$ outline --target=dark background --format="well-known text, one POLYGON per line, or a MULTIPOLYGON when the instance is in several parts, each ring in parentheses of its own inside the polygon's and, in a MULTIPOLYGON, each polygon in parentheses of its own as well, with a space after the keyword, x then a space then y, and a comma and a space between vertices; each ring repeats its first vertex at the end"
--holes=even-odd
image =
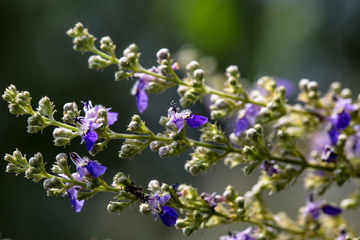
MULTIPOLYGON (((360 65, 360 14, 360 1, 279 1, 191 0, 163 1, 159 0, 127 1, 61 0, 46 1, 4 0, 0 2, 1 49, 0 64, 1 90, 13 83, 20 90, 26 90, 31 93, 34 109, 41 97, 47 95, 55 104, 58 111, 55 116, 60 120, 63 104, 74 101, 81 107, 80 101, 90 98, 94 104, 101 104, 119 113, 119 120, 111 129, 124 133, 132 115, 137 112, 134 98, 129 93, 133 81, 114 82, 115 65, 101 71, 94 71, 87 68, 88 53, 81 54, 72 50, 72 41, 64 32, 80 20, 98 40, 103 36, 111 36, 117 47, 117 57, 130 43, 136 43, 141 53, 141 64, 146 67, 156 65, 156 51, 163 47, 170 49, 172 56, 184 66, 184 61, 196 59, 213 63, 216 58, 216 70, 222 74, 228 65, 237 64, 243 76, 251 82, 264 75, 288 79, 296 82, 302 78, 318 81, 324 92, 333 81, 339 81, 352 90, 355 97, 359 93, 360 65), (190 43, 197 51, 189 51, 189 47, 190 43), (188 50, 177 55, 179 49, 188 50)), ((121 214, 109 214, 106 210, 107 203, 115 196, 110 193, 101 193, 85 203, 81 213, 75 213, 66 197, 47 197, 41 182, 36 184, 19 176, 5 173, 6 162, 1 160, 0 165, 0 230, 2 238, 23 239, 185 239, 180 231, 166 227, 159 221, 155 222, 152 216, 142 216, 136 207, 121 214)), ((244 176, 239 166, 231 170, 221 164, 220 169, 193 177, 182 169, 188 156, 160 159, 157 154, 147 149, 130 161, 117 158, 122 141, 113 141, 108 144, 108 149, 94 157, 108 167, 104 179, 110 183, 113 175, 120 171, 131 176, 132 180, 145 187, 150 180, 154 179, 171 184, 176 182, 191 184, 201 192, 217 192, 221 194, 226 186, 231 183, 242 195, 256 182, 258 170, 251 176, 244 176)), ((39 151, 43 154, 49 170, 58 153, 76 151, 81 155, 87 155, 85 145, 79 146, 80 138, 75 139, 65 149, 52 146, 52 128, 45 129, 43 134, 26 134, 27 116, 16 116, 9 114, 5 101, 0 102, 1 125, 0 130, 1 154, 10 153, 17 148, 29 158, 39 151)), ((305 195, 300 182, 293 188, 267 198, 270 209, 276 212, 283 210, 295 219, 299 207, 304 205, 305 195)), ((149 108, 141 116, 148 126, 156 132, 163 130, 157 123, 161 115, 165 115, 170 101, 179 99, 174 88, 162 95, 149 95, 149 108)), ((231 230, 242 230, 247 226, 240 224, 230 225, 195 233, 191 239, 215 239, 231 230)), ((334 187, 323 198, 338 203, 354 187, 350 182, 340 190, 334 187)), ((359 210, 345 214, 354 227, 359 227, 359 210)), ((190 107, 199 115, 207 113, 201 103, 190 107)), ((195 130, 187 129, 187 133, 194 138, 198 136, 195 130)))

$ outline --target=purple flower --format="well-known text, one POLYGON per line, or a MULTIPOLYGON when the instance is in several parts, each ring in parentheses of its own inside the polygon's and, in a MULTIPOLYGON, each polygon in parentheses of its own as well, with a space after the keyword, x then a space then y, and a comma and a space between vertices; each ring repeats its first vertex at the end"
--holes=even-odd
POLYGON ((240 136, 242 132, 243 132, 250 126, 254 125, 256 118, 261 108, 260 106, 248 103, 246 105, 245 103, 245 108, 243 112, 243 114, 238 120, 235 130, 235 136, 240 136))
POLYGON ((73 152, 69 153, 71 159, 76 166, 76 169, 80 176, 80 180, 82 180, 84 176, 86 176, 90 175, 94 178, 96 178, 103 174, 106 170, 107 168, 99 163, 91 160, 86 157, 80 158, 80 157, 77 153, 73 152))
MULTIPOLYGON (((86 102, 82 102, 84 105, 85 118, 77 119, 81 125, 80 126, 81 143, 85 142, 88 151, 90 151, 93 147, 95 143, 98 138, 98 134, 95 132, 95 128, 96 129, 102 125, 102 123, 95 123, 98 118, 98 112, 100 108, 101 107, 97 106, 93 107, 91 101, 89 100, 86 102)), ((115 123, 117 120, 118 113, 107 111, 111 109, 109 108, 104 108, 107 112, 107 123, 109 126, 115 123)))
POLYGON ((205 203, 209 205, 212 209, 218 205, 215 203, 224 202, 227 200, 223 197, 224 196, 218 195, 217 196, 215 192, 210 195, 209 193, 203 192, 201 195, 201 197, 205 203))
POLYGON ((328 204, 325 204, 321 202, 313 202, 313 198, 312 194, 309 194, 306 200, 306 205, 303 214, 305 215, 303 216, 308 216, 315 220, 316 220, 319 218, 321 211, 326 214, 330 216, 336 216, 343 212, 342 211, 341 208, 336 207, 328 204))
POLYGON ((278 169, 276 165, 275 166, 276 162, 277 161, 272 160, 270 161, 265 161, 267 160, 263 161, 260 167, 262 169, 266 172, 269 177, 270 177, 274 174, 276 174, 280 173, 280 169, 278 169))
MULTIPOLYGON (((85 200, 78 201, 76 198, 78 191, 76 188, 77 187, 81 187, 76 185, 67 190, 67 194, 70 201, 75 211, 76 212, 80 212, 84 204, 85 200)), ((76 181, 81 181, 79 173, 73 173, 72 175, 76 181)), ((59 174, 59 176, 65 178, 65 179, 69 179, 66 175, 62 174, 59 174)), ((69 183, 65 184, 68 185, 69 183)))
POLYGON ((170 107, 168 110, 168 116, 169 120, 166 125, 171 125, 175 126, 178 130, 179 133, 184 126, 186 122, 191 128, 197 128, 201 126, 207 122, 208 118, 203 116, 195 115, 191 114, 191 111, 187 109, 180 112, 180 109, 178 108, 176 103, 171 102, 170 107))
MULTIPOLYGON (((146 88, 149 82, 156 79, 154 76, 143 73, 136 73, 135 72, 134 77, 138 77, 139 79, 134 85, 131 91, 131 94, 135 96, 136 102, 137 107, 140 113, 143 113, 146 109, 148 105, 148 97, 145 91, 146 88)), ((155 67, 152 68, 147 70, 156 73, 160 73, 160 70, 155 67)))
POLYGON ((337 140, 338 138, 339 132, 346 128, 350 123, 351 119, 350 112, 358 109, 357 105, 353 104, 351 104, 352 100, 350 99, 343 99, 339 97, 335 96, 334 97, 334 101, 336 101, 333 114, 332 114, 330 118, 331 124, 331 128, 329 131, 329 135, 331 139, 332 144, 335 145, 337 144, 337 140))
POLYGON ((170 195, 160 196, 159 197, 158 192, 157 192, 151 196, 148 200, 149 204, 149 207, 152 212, 154 216, 155 220, 157 220, 157 216, 159 215, 162 221, 166 226, 171 227, 171 226, 175 225, 176 221, 178 217, 176 211, 172 208, 171 207, 163 206, 165 203, 169 201, 170 197, 170 195))
POLYGON ((228 232, 230 233, 226 236, 222 236, 218 239, 221 240, 256 240, 256 238, 251 234, 252 228, 250 227, 245 230, 240 232, 228 232))
POLYGON ((339 234, 337 238, 334 240, 346 240, 347 236, 346 230, 345 229, 341 229, 339 234))
POLYGON ((297 90, 296 88, 296 84, 294 84, 294 81, 288 79, 280 78, 275 78, 276 84, 277 87, 282 86, 286 89, 285 97, 291 97, 295 94, 297 90))
POLYGON ((334 153, 333 148, 329 145, 325 145, 323 149, 322 155, 321 156, 321 160, 326 162, 329 163, 336 163, 337 159, 337 155, 338 154, 334 153))

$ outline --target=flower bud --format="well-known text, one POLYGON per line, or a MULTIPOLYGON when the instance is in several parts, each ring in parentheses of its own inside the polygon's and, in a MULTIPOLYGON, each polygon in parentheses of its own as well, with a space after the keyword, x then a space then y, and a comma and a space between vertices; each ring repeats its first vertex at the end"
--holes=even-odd
POLYGON ((134 43, 133 43, 129 45, 128 48, 131 52, 136 53, 137 53, 138 49, 137 45, 134 43))
POLYGON ((151 211, 148 204, 144 203, 141 203, 139 207, 140 214, 141 213, 144 215, 149 215, 147 214, 151 213, 151 211))
POLYGON ((309 82, 309 80, 307 79, 302 79, 300 80, 298 85, 300 90, 303 91, 307 91, 308 89, 307 90, 307 85, 309 82))
POLYGON ((318 87, 319 87, 318 83, 315 81, 311 81, 307 83, 307 87, 306 87, 308 91, 316 91, 314 92, 318 91, 318 87))
POLYGON ((241 196, 237 197, 235 200, 235 204, 240 208, 244 208, 245 200, 245 198, 241 196))
POLYGON ((158 191, 158 190, 160 186, 159 181, 155 180, 151 180, 148 185, 148 190, 151 191, 155 192, 158 191))
POLYGON ((352 91, 348 88, 344 88, 341 92, 340 94, 342 98, 347 99, 351 98, 352 96, 352 91))
POLYGON ((169 146, 167 144, 166 146, 160 147, 159 150, 159 156, 162 158, 168 157, 170 154, 170 150, 171 150, 169 146))
POLYGON ((258 138, 258 132, 253 128, 251 128, 247 130, 246 133, 246 137, 251 140, 254 140, 258 138))
POLYGON ((229 107, 228 103, 224 100, 224 99, 220 98, 216 100, 214 104, 217 108, 218 109, 225 109, 229 107))
POLYGON ((69 137, 73 136, 73 132, 70 130, 62 127, 59 127, 55 128, 53 132, 53 136, 55 139, 58 138, 71 138, 69 137))
POLYGON ((195 166, 191 166, 189 169, 190 174, 194 175, 193 176, 197 175, 200 171, 200 169, 199 168, 195 166))
POLYGON ((129 66, 129 62, 127 57, 121 57, 119 60, 119 65, 120 69, 123 68, 125 68, 129 66))
POLYGON ((126 79, 131 76, 131 73, 128 73, 122 70, 115 72, 115 81, 119 81, 125 79, 126 79))
POLYGON ((158 62, 161 63, 162 60, 166 60, 170 58, 170 54, 168 49, 167 48, 163 48, 159 50, 156 54, 158 62))
POLYGON ((190 63, 186 65, 186 70, 190 72, 194 72, 195 70, 199 68, 199 63, 196 61, 191 61, 190 63))
POLYGON ((233 77, 238 78, 236 79, 240 78, 240 73, 238 67, 239 66, 233 65, 230 66, 226 68, 226 72, 225 73, 228 78, 232 76, 233 77))
POLYGON ((192 228, 189 226, 190 227, 185 227, 182 231, 185 236, 189 237, 193 232, 192 228))
POLYGON ((180 98, 180 101, 179 101, 181 105, 181 106, 186 107, 192 103, 193 101, 190 99, 184 96, 185 97, 180 98))
POLYGON ((136 53, 130 52, 127 56, 128 62, 132 63, 133 65, 136 61, 137 57, 136 53))
POLYGON ((37 109, 41 115, 44 115, 50 117, 48 118, 53 118, 53 108, 54 108, 53 104, 47 96, 46 96, 41 99, 40 100, 38 104, 39 104, 39 107, 37 109))
POLYGON ((55 157, 58 162, 63 159, 66 160, 67 160, 67 155, 64 153, 59 153, 59 155, 58 153, 56 157, 55 157))
POLYGON ((196 69, 194 72, 194 77, 198 82, 202 82, 204 77, 205 72, 201 69, 196 69))
POLYGON ((191 225, 190 224, 187 220, 188 219, 177 219, 175 226, 177 229, 182 229, 191 225))
POLYGON ((121 212, 122 211, 129 205, 125 202, 113 202, 111 200, 107 207, 107 211, 110 213, 115 213, 117 211, 121 212))
POLYGON ((230 201, 234 201, 235 197, 236 197, 234 189, 230 184, 229 186, 227 186, 223 194, 223 196, 224 196, 226 200, 230 201))
POLYGON ((334 82, 330 85, 330 89, 336 94, 340 94, 341 90, 341 83, 339 82, 334 82))
POLYGON ((99 70, 104 68, 108 66, 111 62, 97 55, 92 55, 88 60, 88 65, 89 69, 99 70))
POLYGON ((355 208, 360 205, 360 202, 358 200, 350 198, 346 198, 348 199, 343 199, 340 204, 340 207, 345 210, 347 209, 351 209, 355 208))

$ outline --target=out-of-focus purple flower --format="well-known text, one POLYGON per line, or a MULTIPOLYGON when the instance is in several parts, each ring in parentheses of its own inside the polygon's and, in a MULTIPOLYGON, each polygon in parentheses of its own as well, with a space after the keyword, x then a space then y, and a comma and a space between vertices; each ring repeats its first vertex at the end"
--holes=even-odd
POLYGON ((350 99, 343 99, 339 97, 335 96, 337 97, 334 97, 334 101, 336 101, 333 113, 330 118, 331 123, 331 127, 329 131, 329 135, 331 139, 332 144, 335 145, 337 144, 337 140, 338 138, 339 132, 346 128, 350 123, 351 119, 350 112, 351 112, 358 109, 357 105, 353 104, 351 104, 352 100, 350 99))
POLYGON ((306 205, 303 214, 305 215, 303 216, 308 216, 315 220, 316 220, 319 218, 321 211, 326 214, 330 216, 336 216, 343 212, 342 211, 341 208, 337 207, 327 204, 325 204, 321 202, 313 202, 313 198, 312 194, 309 194, 306 200, 306 205))
POLYGON ((348 137, 347 143, 345 146, 345 150, 349 158, 350 157, 360 157, 360 125, 356 125, 352 128, 355 132, 355 134, 348 137))
POLYGON ((266 161, 263 161, 260 167, 260 168, 264 170, 269 177, 270 177, 274 174, 276 174, 280 173, 280 169, 278 169, 276 165, 276 161, 272 160, 270 161, 264 160, 266 161))
POLYGON ((71 159, 76 166, 76 169, 80 176, 81 181, 85 175, 90 175, 94 178, 96 178, 103 174, 106 170, 107 168, 104 166, 100 165, 100 163, 93 161, 85 157, 81 158, 77 153, 73 152, 69 153, 71 159))
POLYGON ((171 125, 175 126, 178 130, 179 133, 184 126, 186 122, 191 128, 197 128, 201 126, 207 122, 208 118, 203 116, 195 115, 191 114, 191 111, 187 109, 180 112, 180 110, 177 106, 177 104, 172 102, 169 109, 168 110, 168 116, 169 120, 166 125, 171 125))
MULTIPOLYGON (((143 113, 146 109, 148 105, 148 97, 145 91, 146 88, 149 82, 154 80, 156 79, 154 76, 143 73, 136 73, 132 76, 140 78, 139 79, 134 85, 131 91, 131 94, 135 96, 136 102, 137 107, 140 113, 143 113)), ((153 68, 147 70, 156 73, 160 73, 159 69, 155 67, 151 67, 153 68)))
POLYGON ((252 228, 250 227, 245 230, 240 232, 229 232, 229 234, 225 236, 222 236, 218 239, 221 240, 256 240, 256 238, 251 234, 252 228))
POLYGON ((337 238, 334 240, 346 240, 347 234, 345 229, 341 229, 339 234, 337 238))
POLYGON ((256 105, 248 103, 246 105, 245 103, 245 108, 241 117, 238 119, 237 124, 235 130, 235 136, 240 136, 242 132, 243 132, 250 126, 254 125, 256 118, 261 108, 259 105, 256 105))
POLYGON ((278 87, 283 85, 286 90, 285 97, 289 97, 294 96, 297 90, 297 88, 296 84, 292 81, 288 79, 279 78, 275 78, 277 88, 278 87))
MULTIPOLYGON (((82 200, 80 201, 76 199, 76 196, 78 192, 79 191, 75 188, 80 187, 80 186, 75 185, 67 190, 67 194, 70 201, 73 207, 75 212, 80 212, 84 204, 85 200, 82 200)), ((73 173, 72 175, 76 181, 81 181, 81 179, 79 173, 75 172, 77 173, 73 173)), ((69 179, 67 176, 63 174, 59 174, 60 177, 67 179, 69 179)), ((65 184, 68 185, 69 183, 65 184)))
POLYGON ((216 195, 216 192, 215 192, 210 195, 209 193, 204 192, 200 195, 204 202, 209 205, 212 209, 218 205, 215 203, 225 202, 226 200, 223 196, 219 195, 216 195))
POLYGON ((334 149, 329 145, 325 145, 322 152, 321 159, 321 160, 326 162, 329 163, 336 163, 337 159, 337 154, 333 151, 334 149))
MULTIPOLYGON (((91 101, 89 100, 86 102, 81 102, 85 105, 84 106, 85 117, 77 120, 80 124, 80 128, 81 142, 82 144, 84 141, 88 151, 90 151, 93 147, 98 138, 98 134, 95 132, 95 128, 96 129, 102 125, 102 123, 95 123, 98 118, 98 112, 100 108, 101 107, 97 106, 93 107, 91 101)), ((115 123, 117 120, 118 113, 114 112, 108 111, 111 108, 104 108, 107 110, 107 123, 109 126, 115 123)))
POLYGON ((170 195, 160 196, 159 197, 158 192, 157 192, 148 198, 149 206, 149 207, 152 212, 154 216, 155 220, 157 220, 157 216, 159 215, 164 225, 169 227, 174 226, 178 217, 176 212, 173 208, 165 206, 163 205, 170 200, 170 195))

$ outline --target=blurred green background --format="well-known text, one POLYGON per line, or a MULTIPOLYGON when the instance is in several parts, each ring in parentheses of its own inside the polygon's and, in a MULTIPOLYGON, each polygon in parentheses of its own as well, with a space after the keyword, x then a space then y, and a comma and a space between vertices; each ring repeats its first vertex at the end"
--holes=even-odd
MULTIPOLYGON (((31 92, 34 108, 42 96, 47 95, 55 104, 58 112, 55 116, 60 120, 63 104, 74 101, 81 107, 80 101, 90 98, 94 104, 101 104, 119 113, 119 121, 112 127, 115 131, 124 132, 132 114, 137 113, 134 97, 129 94, 133 81, 114 82, 115 65, 100 72, 87 69, 88 53, 81 54, 72 50, 72 41, 64 32, 80 21, 95 37, 111 36, 117 46, 117 56, 120 57, 123 49, 132 43, 136 43, 141 53, 141 64, 146 67, 156 65, 156 51, 165 46, 174 54, 186 44, 191 44, 198 50, 197 57, 212 56, 217 60, 217 70, 223 73, 229 64, 238 65, 243 77, 252 82, 264 74, 295 81, 305 77, 318 82, 324 92, 333 81, 339 81, 352 90, 355 97, 359 92, 360 66, 360 14, 360 1, 323 1, 272 0, 266 1, 206 0, 177 0, 173 1, 153 0, 132 1, 58 0, 47 1, 41 0, 3 0, 0 4, 1 44, 0 85, 3 90, 11 83, 19 89, 31 92)), ((115 195, 108 193, 99 194, 85 203, 81 213, 75 213, 66 197, 47 197, 41 182, 36 184, 19 176, 5 173, 6 161, 0 161, 0 230, 2 238, 35 240, 44 239, 184 239, 181 231, 166 227, 159 221, 155 222, 151 215, 144 216, 139 213, 137 207, 120 215, 107 213, 106 207, 115 195)), ((133 181, 144 187, 153 179, 172 184, 176 182, 191 184, 200 192, 221 193, 228 184, 232 185, 243 195, 256 182, 258 171, 250 176, 244 176, 239 166, 231 170, 221 165, 217 171, 211 171, 193 177, 182 169, 188 156, 160 159, 157 154, 147 149, 130 161, 117 158, 122 141, 111 141, 106 151, 99 153, 96 158, 109 168, 104 177, 110 184, 113 175, 120 171, 131 176, 133 181)), ((5 101, 0 101, 0 113, 2 117, 0 130, 1 154, 10 153, 17 148, 29 158, 37 152, 42 152, 49 170, 58 153, 76 151, 81 155, 87 155, 85 145, 79 146, 80 138, 76 139, 64 149, 52 145, 52 128, 45 129, 43 134, 26 134, 26 117, 9 115, 5 101)), ((299 207, 304 205, 306 193, 302 192, 302 181, 293 188, 267 198, 270 209, 276 212, 286 210, 295 219, 299 207)), ((165 115, 170 101, 179 99, 174 88, 163 94, 149 96, 149 107, 142 116, 150 128, 157 132, 163 130, 157 123, 161 115, 165 115)), ((231 230, 242 230, 247 226, 239 224, 196 232, 190 239, 215 239, 231 230)), ((350 182, 340 190, 334 187, 323 198, 338 203, 354 187, 350 182)), ((359 210, 346 214, 353 227, 359 227, 359 210)), ((207 114, 204 107, 199 104, 190 107, 198 114, 207 114)), ((187 129, 188 135, 197 138, 198 132, 187 129)))

